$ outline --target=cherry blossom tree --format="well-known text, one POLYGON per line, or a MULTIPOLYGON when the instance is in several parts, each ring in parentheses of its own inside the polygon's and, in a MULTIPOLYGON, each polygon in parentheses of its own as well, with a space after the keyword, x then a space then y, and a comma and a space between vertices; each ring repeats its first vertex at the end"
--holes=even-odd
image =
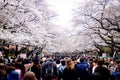
POLYGON ((85 3, 84 7, 78 8, 78 12, 74 19, 73 19, 76 25, 83 26, 87 31, 87 33, 93 38, 91 38, 94 44, 97 43, 97 45, 101 45, 102 44, 107 45, 111 48, 113 52, 111 53, 113 53, 115 48, 119 48, 120 50, 120 46, 119 43, 120 45, 119 39, 120 39, 119 35, 120 31, 119 32, 120 28, 119 30, 120 27, 119 22, 119 8, 120 10, 119 6, 120 2, 117 0, 111 0, 113 1, 109 0, 88 0, 86 4, 85 3), (97 38, 98 40, 99 37, 100 42, 96 41, 97 38), (98 38, 94 37, 96 35, 98 38))

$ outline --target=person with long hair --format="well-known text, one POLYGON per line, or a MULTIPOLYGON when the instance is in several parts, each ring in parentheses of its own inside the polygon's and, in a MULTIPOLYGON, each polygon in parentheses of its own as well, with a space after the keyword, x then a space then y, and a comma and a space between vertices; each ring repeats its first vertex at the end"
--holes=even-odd
POLYGON ((77 72, 75 68, 74 63, 71 59, 67 59, 69 60, 66 60, 66 67, 63 72, 63 80, 77 80, 77 72))

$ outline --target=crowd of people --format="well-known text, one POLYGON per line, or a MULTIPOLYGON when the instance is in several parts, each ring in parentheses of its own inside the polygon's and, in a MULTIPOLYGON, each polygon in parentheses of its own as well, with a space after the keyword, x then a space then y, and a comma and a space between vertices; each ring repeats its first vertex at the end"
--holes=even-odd
POLYGON ((0 58, 0 80, 120 80, 120 65, 119 61, 115 61, 114 59, 110 58, 105 58, 107 57, 102 58, 94 57, 88 57, 78 56, 70 57, 65 56, 59 57, 51 56, 41 57, 35 56, 35 57, 27 59, 19 58, 21 57, 12 58, 6 59, 8 58, 0 58))

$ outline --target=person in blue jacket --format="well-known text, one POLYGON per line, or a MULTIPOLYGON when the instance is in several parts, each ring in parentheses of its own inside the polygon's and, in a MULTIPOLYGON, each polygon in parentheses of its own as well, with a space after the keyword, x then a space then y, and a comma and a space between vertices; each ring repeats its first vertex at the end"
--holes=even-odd
POLYGON ((115 71, 115 72, 112 73, 112 75, 116 80, 120 80, 120 67, 117 67, 115 71))
POLYGON ((80 80, 89 80, 90 79, 89 76, 88 71, 89 73, 89 66, 85 59, 86 58, 82 58, 81 57, 80 62, 76 67, 78 75, 78 78, 80 78, 80 80))

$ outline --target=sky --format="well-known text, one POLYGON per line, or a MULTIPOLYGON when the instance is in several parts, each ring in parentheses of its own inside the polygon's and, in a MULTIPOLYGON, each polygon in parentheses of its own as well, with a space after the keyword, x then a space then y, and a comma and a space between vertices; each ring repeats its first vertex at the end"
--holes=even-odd
POLYGON ((60 25, 66 29, 72 29, 71 25, 72 25, 71 19, 72 20, 74 13, 73 15, 74 8, 75 10, 79 2, 80 3, 82 4, 84 1, 85 0, 46 0, 49 5, 50 3, 50 9, 51 9, 57 13, 58 15, 53 21, 55 24, 60 25))

